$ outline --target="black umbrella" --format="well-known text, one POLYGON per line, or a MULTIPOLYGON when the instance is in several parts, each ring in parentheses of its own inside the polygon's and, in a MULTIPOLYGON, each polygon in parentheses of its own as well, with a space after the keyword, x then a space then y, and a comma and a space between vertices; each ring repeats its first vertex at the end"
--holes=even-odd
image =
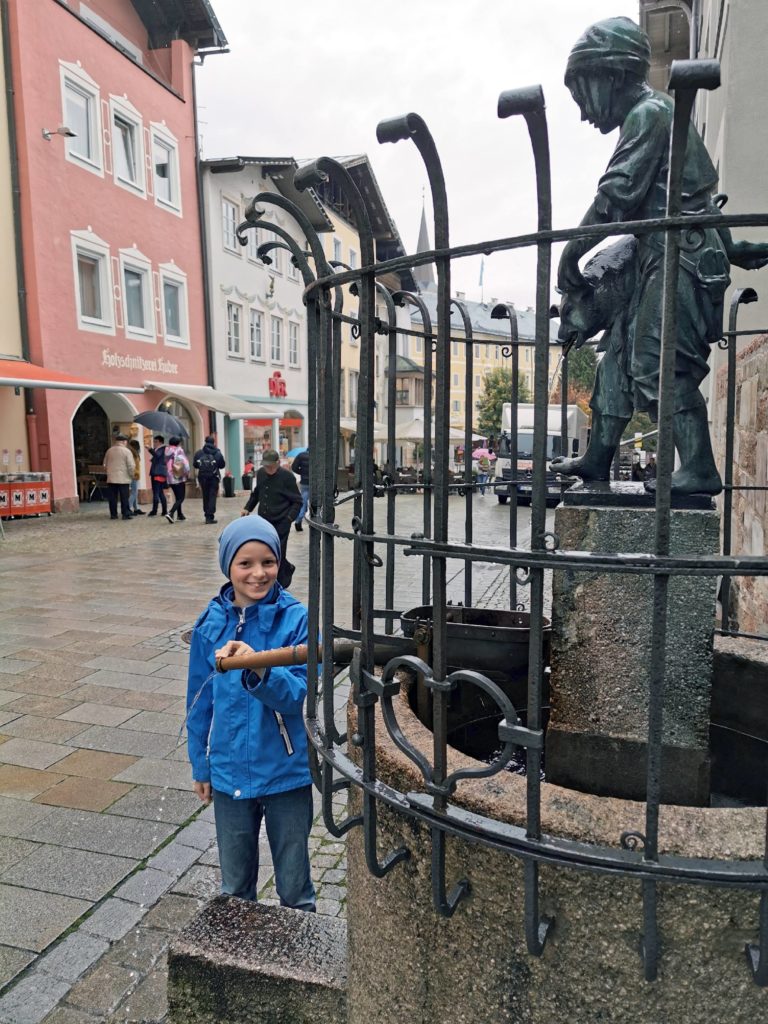
POLYGON ((173 436, 188 438, 188 432, 184 426, 177 418, 166 412, 159 410, 140 413, 133 418, 133 422, 137 423, 155 432, 168 437, 173 436))

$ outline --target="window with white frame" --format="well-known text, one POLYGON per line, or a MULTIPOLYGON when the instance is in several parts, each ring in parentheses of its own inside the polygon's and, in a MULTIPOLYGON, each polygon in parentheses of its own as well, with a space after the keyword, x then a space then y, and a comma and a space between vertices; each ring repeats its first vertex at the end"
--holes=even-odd
POLYGON ((480 347, 477 343, 474 346, 474 358, 477 358, 476 359, 480 357, 480 347))
POLYGON ((63 117, 61 122, 76 134, 65 141, 67 159, 103 177, 103 160, 101 140, 101 114, 100 91, 98 85, 83 69, 79 64, 60 62, 63 117))
POLYGON ((290 279, 295 280, 299 279, 299 273, 298 268, 294 262, 292 256, 286 253, 287 275, 290 279))
POLYGON ((249 228, 246 232, 247 243, 246 248, 246 254, 248 259, 255 262, 259 259, 257 254, 258 248, 261 243, 260 228, 249 228))
POLYGON ((461 412, 461 406, 462 404, 460 400, 454 400, 453 403, 453 411, 456 412, 461 412))
POLYGON ((459 386, 459 375, 457 374, 453 374, 453 384, 454 388, 459 386))
POLYGON ((155 203, 178 214, 181 210, 181 199, 178 142, 164 124, 151 123, 152 161, 155 203))
POLYGON ((479 389, 481 385, 481 379, 480 375, 476 375, 475 378, 474 385, 475 389, 479 389))
POLYGON ((237 242, 236 231, 239 219, 239 206, 226 198, 222 198, 222 230, 223 244, 224 248, 233 252, 239 253, 239 247, 237 242))
POLYGON ((143 122, 139 111, 124 97, 110 96, 110 103, 112 123, 111 139, 114 177, 117 184, 138 194, 144 195, 145 185, 144 170, 143 122))
POLYGON ((160 289, 162 293, 163 328, 166 344, 171 346, 189 348, 190 344, 188 324, 186 275, 173 262, 159 266, 160 289))
POLYGON ((263 323, 264 319, 263 315, 260 311, 251 309, 249 314, 250 320, 249 325, 250 359, 257 361, 264 361, 263 334, 263 323))
POLYGON ((356 251, 350 248, 349 253, 349 267, 352 269, 357 269, 358 263, 358 255, 356 251))
POLYGON ((242 318, 242 306, 236 303, 227 302, 227 353, 229 357, 242 358, 241 332, 242 318))
POLYGON ((271 318, 271 361, 274 363, 283 363, 282 344, 282 319, 273 315, 271 318))
POLYGON ((121 282, 123 303, 123 310, 126 336, 136 340, 155 341, 154 306, 152 292, 151 263, 137 248, 120 251, 121 282))
POLYGON ((349 406, 350 416, 356 416, 358 404, 358 394, 359 374, 357 371, 349 370, 349 406))
POLYGON ((333 259, 336 261, 342 261, 342 244, 340 239, 334 237, 333 242, 333 259))
POLYGON ((452 342, 452 355, 454 356, 458 356, 459 354, 459 346, 458 342, 453 341, 455 342, 452 342))
POLYGON ((422 353, 423 347, 423 339, 419 336, 415 336, 415 350, 418 354, 422 353))
POLYGON ((109 245, 90 231, 71 232, 77 316, 79 327, 84 330, 114 334, 114 314, 112 296, 112 282, 109 245))
POLYGON ((289 366, 294 367, 299 367, 299 344, 300 328, 298 323, 293 322, 289 322, 289 339, 288 358, 289 366))

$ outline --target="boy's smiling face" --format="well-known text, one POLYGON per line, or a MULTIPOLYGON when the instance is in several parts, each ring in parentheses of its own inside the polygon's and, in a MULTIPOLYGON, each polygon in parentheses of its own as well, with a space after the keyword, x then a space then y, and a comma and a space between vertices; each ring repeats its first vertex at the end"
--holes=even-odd
POLYGON ((240 607, 247 607, 266 597, 277 577, 279 566, 278 560, 269 546, 259 541, 249 541, 241 546, 236 553, 230 566, 229 575, 235 593, 234 604, 240 607))

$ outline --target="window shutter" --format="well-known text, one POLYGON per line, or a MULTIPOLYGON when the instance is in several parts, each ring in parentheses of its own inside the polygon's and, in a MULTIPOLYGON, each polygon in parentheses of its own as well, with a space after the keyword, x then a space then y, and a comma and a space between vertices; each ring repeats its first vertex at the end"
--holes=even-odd
POLYGON ((121 269, 119 257, 111 256, 113 290, 115 317, 115 324, 117 328, 124 328, 123 315, 123 301, 122 292, 121 269))
POLYGON ((146 193, 149 197, 154 195, 154 175, 153 152, 153 144, 150 130, 145 127, 144 132, 145 175, 145 181, 146 193))
POLYGON ((101 102, 102 116, 102 126, 105 174, 111 175, 113 171, 111 139, 111 112, 109 103, 103 99, 101 102))
POLYGON ((156 328, 156 335, 159 337, 164 334, 164 328, 162 310, 162 305, 164 298, 163 284, 159 273, 155 271, 152 272, 154 293, 153 298, 156 328))

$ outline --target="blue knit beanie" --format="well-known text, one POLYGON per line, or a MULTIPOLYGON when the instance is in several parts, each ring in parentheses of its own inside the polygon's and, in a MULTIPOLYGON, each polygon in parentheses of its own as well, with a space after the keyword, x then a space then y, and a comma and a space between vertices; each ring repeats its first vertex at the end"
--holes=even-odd
POLYGON ((224 575, 229 579, 229 570, 232 562, 238 550, 245 544, 251 541, 257 541, 266 545, 271 549, 279 564, 281 557, 281 548, 278 534, 274 528, 268 521, 257 515, 247 515, 235 520, 224 529, 219 539, 219 564, 224 575))

